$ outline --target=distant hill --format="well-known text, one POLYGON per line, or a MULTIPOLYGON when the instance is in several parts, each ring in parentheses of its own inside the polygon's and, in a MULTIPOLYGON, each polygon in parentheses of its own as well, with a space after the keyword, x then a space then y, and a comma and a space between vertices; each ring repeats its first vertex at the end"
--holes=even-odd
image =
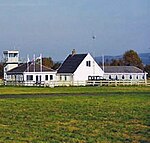
POLYGON ((150 53, 140 53, 139 56, 142 60, 142 61, 146 66, 146 64, 150 64, 150 53))
MULTIPOLYGON (((150 64, 150 53, 141 53, 139 54, 138 54, 142 61, 144 65, 149 64, 150 64)), ((106 55, 105 57, 104 55, 105 63, 107 61, 111 61, 113 59, 120 59, 124 56, 120 55, 116 56, 112 56, 106 55)), ((98 63, 102 62, 102 57, 100 56, 96 57, 95 58, 97 62, 98 63)))

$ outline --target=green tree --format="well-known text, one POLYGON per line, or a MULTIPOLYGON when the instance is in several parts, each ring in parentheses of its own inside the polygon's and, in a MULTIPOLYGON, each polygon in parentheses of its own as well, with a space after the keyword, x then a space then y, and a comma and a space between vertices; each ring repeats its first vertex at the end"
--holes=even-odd
POLYGON ((122 66, 123 64, 123 60, 121 59, 112 59, 110 65, 111 66, 122 66))
POLYGON ((60 62, 56 62, 56 64, 55 62, 52 68, 52 69, 56 70, 60 67, 61 63, 60 62))
POLYGON ((126 52, 125 52, 123 56, 123 59, 124 65, 129 66, 135 66, 141 68, 139 69, 143 69, 143 66, 142 61, 138 55, 137 52, 134 51, 134 50, 130 50, 126 52))
POLYGON ((51 57, 46 58, 45 56, 43 59, 42 57, 42 64, 47 67, 50 68, 52 68, 54 65, 54 63, 51 57))
POLYGON ((144 68, 144 71, 148 73, 148 77, 150 78, 150 65, 146 65, 144 68))
MULTIPOLYGON (((54 62, 51 57, 47 57, 49 58, 45 57, 43 58, 42 59, 42 65, 44 65, 46 67, 51 68, 55 70, 59 68, 61 64, 60 62, 54 62)), ((38 60, 38 62, 39 62, 39 61, 38 60)))
POLYGON ((0 63, 0 78, 3 78, 3 73, 4 75, 3 70, 3 63, 0 63))

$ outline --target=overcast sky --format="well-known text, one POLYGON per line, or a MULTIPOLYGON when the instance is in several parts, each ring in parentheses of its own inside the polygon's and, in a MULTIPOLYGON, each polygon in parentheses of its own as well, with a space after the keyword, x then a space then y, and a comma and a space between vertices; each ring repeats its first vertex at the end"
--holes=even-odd
POLYGON ((137 51, 139 53, 150 52, 150 0, 0 0, 0 54, 4 50, 19 49, 21 57, 25 58, 28 53, 31 59, 33 54, 39 55, 41 53, 46 57, 51 57, 55 60, 62 60, 73 50, 71 49, 76 49, 77 53, 91 53, 95 56, 103 55, 119 55, 130 49, 137 51), (96 36, 96 38, 92 40, 92 36, 96 36))

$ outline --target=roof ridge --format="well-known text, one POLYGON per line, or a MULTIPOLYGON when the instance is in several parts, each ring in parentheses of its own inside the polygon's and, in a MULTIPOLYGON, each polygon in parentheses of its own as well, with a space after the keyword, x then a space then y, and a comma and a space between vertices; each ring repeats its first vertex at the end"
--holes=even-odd
MULTIPOLYGON (((42 67, 48 70, 50 70, 55 71, 51 68, 49 68, 45 66, 42 64, 42 67)), ((28 68, 30 69, 31 68, 29 67, 34 65, 34 62, 31 62, 28 68)), ((35 68, 37 64, 39 67, 40 65, 40 64, 35 62, 35 68)), ((26 69, 27 71, 27 68, 26 69)))
POLYGON ((105 66, 104 71, 107 72, 120 73, 118 72, 123 73, 132 73, 130 72, 135 73, 143 73, 143 70, 135 66, 105 66))

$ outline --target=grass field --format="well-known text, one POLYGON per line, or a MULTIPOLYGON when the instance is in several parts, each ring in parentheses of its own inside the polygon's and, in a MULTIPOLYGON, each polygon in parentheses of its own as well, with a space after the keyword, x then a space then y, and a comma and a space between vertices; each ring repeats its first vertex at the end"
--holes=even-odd
POLYGON ((115 93, 119 94, 128 93, 126 92, 131 93, 150 93, 150 87, 146 86, 127 86, 109 87, 105 86, 101 87, 96 86, 98 87, 58 87, 52 88, 46 87, 16 87, 0 86, 0 95, 21 95, 19 94, 30 95, 28 94, 32 95, 35 94, 33 95, 52 94, 88 94, 109 93, 115 93))
POLYGON ((68 142, 72 143, 77 142, 85 143, 87 142, 91 143, 98 142, 133 142, 146 143, 150 142, 150 88, 146 87, 82 87, 46 88, 32 88, 18 87, 20 88, 12 87, 0 87, 0 95, 13 94, 49 94, 54 93, 57 96, 50 96, 45 98, 39 97, 35 98, 12 98, 0 99, 0 142, 9 143, 21 143, 34 142, 32 143, 53 142, 55 143, 60 142, 68 142), (58 93, 63 93, 68 95, 66 96, 58 95, 57 97, 58 93), (74 96, 79 95, 81 96, 74 96))

